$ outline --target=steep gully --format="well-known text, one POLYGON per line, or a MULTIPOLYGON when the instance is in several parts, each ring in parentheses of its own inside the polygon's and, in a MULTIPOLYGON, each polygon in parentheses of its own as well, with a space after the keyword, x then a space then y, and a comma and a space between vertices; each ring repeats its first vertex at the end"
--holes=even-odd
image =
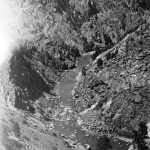
MULTIPOLYGON (((54 129, 64 136, 71 139, 72 140, 77 142, 75 143, 81 143, 79 144, 84 145, 88 144, 93 149, 91 150, 96 150, 98 149, 97 145, 101 139, 98 137, 89 135, 89 134, 82 130, 82 126, 79 125, 79 116, 74 110, 75 106, 73 100, 72 91, 75 85, 76 80, 76 77, 82 69, 82 67, 83 67, 87 66, 90 62, 90 57, 87 55, 86 55, 79 60, 78 65, 76 68, 71 70, 64 73, 59 83, 56 88, 56 90, 59 96, 61 96, 61 104, 65 107, 61 107, 60 110, 55 113, 55 121, 53 122, 54 126, 53 125, 54 129)), ((120 149, 124 150, 128 150, 130 144, 121 140, 115 139, 110 139, 112 145, 114 150, 120 150, 120 149)))

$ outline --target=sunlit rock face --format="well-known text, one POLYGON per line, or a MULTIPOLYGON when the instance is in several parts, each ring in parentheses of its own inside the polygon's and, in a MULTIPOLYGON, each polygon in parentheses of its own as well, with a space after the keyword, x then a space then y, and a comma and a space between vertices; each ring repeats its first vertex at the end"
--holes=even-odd
POLYGON ((150 121, 147 125, 148 129, 148 137, 150 137, 150 121))
MULTIPOLYGON (((8 56, 6 61, 5 59, 6 62, 1 65, 0 74, 0 78, 1 76, 0 81, 1 79, 0 83, 1 87, 0 85, 0 93, 1 105, 4 104, 2 105, 6 105, 7 101, 7 98, 8 99, 12 99, 11 101, 12 105, 14 105, 13 98, 14 99, 16 98, 12 96, 14 96, 13 89, 12 91, 13 86, 10 85, 12 84, 8 82, 9 80, 9 75, 10 67, 9 60, 11 59, 12 55, 13 54, 9 54, 9 58, 8 56), (8 89, 12 92, 11 97, 12 98, 10 98, 9 94, 6 94, 6 93, 8 89), (4 85, 5 82, 5 87, 4 85)), ((8 100, 9 101, 11 100, 8 100)))
POLYGON ((78 82, 78 84, 75 90, 74 95, 76 98, 75 102, 76 104, 76 108, 79 112, 83 112, 86 109, 90 108, 94 103, 99 102, 95 109, 87 112, 87 114, 84 114, 84 118, 85 126, 96 133, 106 132, 107 133, 117 133, 120 135, 125 135, 125 133, 132 137, 132 132, 141 121, 148 122, 150 119, 150 111, 149 107, 150 103, 149 99, 150 91, 150 83, 149 79, 150 75, 150 70, 149 59, 150 61, 149 53, 149 37, 150 31, 149 26, 143 26, 140 27, 132 33, 128 35, 118 44, 113 48, 99 55, 93 64, 89 68, 86 72, 86 77, 82 76, 82 80, 78 82), (98 61, 100 58, 103 62, 101 66, 99 66, 98 61), (110 100, 111 102, 110 107, 104 107, 110 100))

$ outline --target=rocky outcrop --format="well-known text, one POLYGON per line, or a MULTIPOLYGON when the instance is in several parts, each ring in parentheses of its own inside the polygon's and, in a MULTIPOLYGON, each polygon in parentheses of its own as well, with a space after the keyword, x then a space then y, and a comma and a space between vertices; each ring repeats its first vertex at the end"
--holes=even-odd
POLYGON ((143 24, 138 28, 131 33, 126 36, 125 38, 112 48, 100 54, 95 60, 92 65, 87 68, 86 72, 86 76, 82 76, 78 82, 74 93, 75 101, 78 113, 83 114, 84 126, 94 133, 99 134, 97 133, 115 134, 132 137, 133 133, 133 129, 138 131, 138 124, 143 121, 148 123, 150 114, 149 107, 150 83, 149 79, 150 75, 150 67, 149 63, 150 57, 149 47, 150 33, 150 29, 148 24, 143 24), (98 104, 93 109, 89 109, 96 104, 98 104), (89 110, 85 113, 81 113, 86 111, 84 110, 89 110))
POLYGON ((46 113, 50 108, 53 103, 54 100, 58 101, 58 99, 54 93, 52 93, 52 91, 55 85, 58 78, 54 72, 49 68, 45 66, 39 61, 35 59, 32 57, 27 57, 23 51, 24 50, 17 50, 13 53, 9 54, 9 57, 1 67, 0 65, 0 85, 1 83, 0 89, 0 93, 1 105, 2 103, 9 108, 16 109, 14 108, 25 110, 27 110, 31 112, 39 112, 42 114, 46 113))

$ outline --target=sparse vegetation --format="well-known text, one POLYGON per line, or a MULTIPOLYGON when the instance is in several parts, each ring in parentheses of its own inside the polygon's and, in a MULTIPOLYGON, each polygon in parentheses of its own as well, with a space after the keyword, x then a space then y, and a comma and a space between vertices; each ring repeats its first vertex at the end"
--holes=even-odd
POLYGON ((15 136, 19 138, 21 133, 20 134, 20 129, 18 121, 17 123, 16 121, 13 125, 12 129, 15 135, 15 136))
POLYGON ((5 123, 9 123, 5 120, 7 119, 2 118, 1 121, 5 123))
POLYGON ((57 133, 56 135, 55 131, 53 131, 52 134, 54 137, 57 137, 57 133))
MULTIPOLYGON (((22 148, 23 148, 22 142, 21 144, 19 141, 18 141, 14 139, 10 139, 9 137, 11 132, 11 129, 6 126, 2 126, 1 136, 2 136, 1 142, 3 146, 4 146, 6 150, 20 150, 22 148)), ((17 124, 15 125, 16 127, 15 131, 18 137, 19 137, 18 132, 18 125, 17 124)), ((14 130, 13 131, 14 133, 14 130)))
POLYGON ((21 122, 25 125, 28 125, 28 122, 25 120, 24 120, 21 122))
POLYGON ((59 149, 55 146, 52 146, 52 148, 53 150, 57 150, 59 149))

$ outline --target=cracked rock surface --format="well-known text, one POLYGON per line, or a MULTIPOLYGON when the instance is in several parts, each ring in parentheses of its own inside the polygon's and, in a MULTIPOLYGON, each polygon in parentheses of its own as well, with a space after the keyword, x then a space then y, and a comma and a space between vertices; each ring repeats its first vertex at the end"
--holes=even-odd
POLYGON ((86 75, 81 78, 78 82, 74 90, 74 94, 76 106, 76 110, 82 114, 84 119, 84 126, 88 129, 93 133, 97 134, 105 132, 107 134, 111 134, 126 135, 131 138, 133 134, 132 131, 134 130, 138 130, 137 127, 140 122, 149 122, 150 118, 150 103, 149 99, 150 91, 150 53, 149 49, 150 35, 150 30, 148 26, 146 26, 143 28, 140 27, 132 33, 128 35, 120 42, 115 46, 109 50, 100 54, 86 71, 86 75), (97 103, 96 107, 93 109, 88 109, 90 108, 97 103), (101 66, 99 66, 98 60, 102 60, 101 66), (85 113, 81 113, 87 109, 90 110, 85 113))

